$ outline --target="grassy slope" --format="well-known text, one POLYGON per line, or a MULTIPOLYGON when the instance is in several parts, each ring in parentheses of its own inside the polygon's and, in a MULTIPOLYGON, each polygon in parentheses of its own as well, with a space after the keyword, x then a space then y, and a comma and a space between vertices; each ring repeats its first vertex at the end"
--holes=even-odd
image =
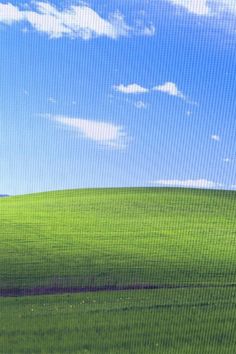
POLYGON ((147 353, 215 353, 235 353, 236 341, 235 328, 236 305, 235 301, 236 288, 223 288, 225 284, 236 282, 236 213, 235 209, 236 193, 173 189, 123 189, 111 190, 68 191, 9 198, 0 200, 0 236, 1 240, 0 257, 0 288, 47 286, 55 285, 62 286, 145 283, 178 285, 183 283, 198 284, 219 284, 218 288, 169 289, 129 292, 91 293, 74 295, 42 296, 15 298, 0 298, 0 353, 147 353))
POLYGON ((18 287, 54 286, 121 285, 146 283, 155 284, 224 284, 236 282, 236 193, 223 191, 209 191, 174 189, 151 189, 72 190, 0 199, 0 237, 1 241, 0 256, 0 289, 18 287))

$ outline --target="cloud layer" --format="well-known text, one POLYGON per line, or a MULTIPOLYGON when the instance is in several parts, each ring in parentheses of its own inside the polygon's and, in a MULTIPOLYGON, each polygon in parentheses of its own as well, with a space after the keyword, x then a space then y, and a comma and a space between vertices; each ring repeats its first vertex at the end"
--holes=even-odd
POLYGON ((131 34, 140 35, 153 35, 155 31, 154 27, 151 24, 149 27, 145 26, 141 29, 133 28, 127 25, 122 14, 118 12, 112 14, 108 19, 104 19, 92 9, 85 5, 75 5, 63 10, 59 10, 54 6, 47 2, 35 1, 33 9, 22 9, 9 3, 5 4, 0 3, 0 23, 4 23, 8 25, 19 22, 25 22, 31 25, 35 30, 46 34, 51 38, 58 38, 63 36, 67 36, 71 38, 79 37, 85 40, 95 37, 104 36, 109 37, 113 39, 131 34))
POLYGON ((204 179, 197 179, 195 180, 162 180, 152 181, 151 184, 162 186, 178 187, 195 188, 199 188, 208 189, 222 187, 224 186, 222 184, 211 181, 204 179))
POLYGON ((71 128, 75 131, 81 136, 85 138, 96 142, 104 146, 114 148, 121 149, 126 147, 128 138, 126 133, 123 127, 110 123, 99 121, 78 118, 74 118, 65 116, 57 115, 53 116, 51 115, 46 116, 50 118, 54 121, 71 128))

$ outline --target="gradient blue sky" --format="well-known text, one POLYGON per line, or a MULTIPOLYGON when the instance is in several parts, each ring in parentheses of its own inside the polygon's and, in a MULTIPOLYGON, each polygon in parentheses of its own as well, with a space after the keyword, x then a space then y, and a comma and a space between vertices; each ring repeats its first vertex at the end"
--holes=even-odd
POLYGON ((19 194, 58 189, 97 187, 142 186, 176 186, 208 188, 236 189, 236 2, 231 0, 170 0, 58 1, 43 2, 37 1, 0 1, 0 193, 19 194))

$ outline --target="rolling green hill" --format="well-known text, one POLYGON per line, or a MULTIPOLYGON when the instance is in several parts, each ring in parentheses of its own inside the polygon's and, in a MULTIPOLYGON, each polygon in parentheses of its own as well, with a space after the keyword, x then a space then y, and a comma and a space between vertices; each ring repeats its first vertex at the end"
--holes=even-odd
POLYGON ((138 188, 138 189, 71 190, 13 197, 0 200, 0 237, 1 241, 0 258, 0 288, 68 287, 149 285, 211 285, 236 283, 236 193, 227 191, 210 191, 179 189, 138 188))
POLYGON ((234 353, 236 346, 235 324, 236 302, 236 193, 228 191, 216 191, 180 189, 136 188, 127 189, 71 190, 4 198, 0 200, 0 295, 38 294, 50 292, 59 294, 38 296, 0 297, 0 354, 38 353, 107 353, 160 354, 234 353), (111 289, 135 289, 143 287, 158 287, 152 290, 107 291, 111 289), (74 294, 68 292, 89 289, 105 291, 74 294))

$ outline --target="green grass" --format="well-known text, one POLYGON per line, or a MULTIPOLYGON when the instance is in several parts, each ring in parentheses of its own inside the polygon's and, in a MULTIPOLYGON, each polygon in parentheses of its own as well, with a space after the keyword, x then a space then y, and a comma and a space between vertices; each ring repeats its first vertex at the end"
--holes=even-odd
POLYGON ((236 313, 234 288, 224 286, 236 283, 236 192, 181 189, 136 188, 128 189, 74 190, 45 193, 0 199, 0 289, 47 287, 104 286, 108 285, 127 286, 135 284, 166 285, 173 286, 187 285, 196 287, 189 289, 175 289, 71 295, 67 296, 50 296, 0 299, 0 325, 2 330, 0 348, 0 353, 27 353, 76 352, 109 353, 150 353, 154 352, 179 353, 228 353, 234 353, 236 336, 231 329, 236 313), (125 304, 118 301, 121 296, 131 297, 125 304), (80 305, 81 299, 89 299, 87 304, 80 305), (197 289, 201 284, 207 287, 197 289), (36 309, 30 312, 32 306, 36 309))
POLYGON ((149 354, 154 353, 177 354, 210 353, 214 354, 235 353, 236 343, 235 327, 236 307, 236 290, 219 288, 206 291, 202 289, 189 290, 191 289, 131 291, 90 293, 74 295, 23 297, 15 299, 9 298, 1 299, 1 315, 0 352, 6 354, 31 353, 96 353, 116 353, 149 354))
POLYGON ((47 286, 76 286, 117 284, 124 285, 134 283, 163 284, 197 283, 202 284, 222 284, 236 282, 236 192, 208 191, 173 189, 149 189, 73 190, 0 199, 0 236, 1 240, 0 257, 0 288, 47 286))

